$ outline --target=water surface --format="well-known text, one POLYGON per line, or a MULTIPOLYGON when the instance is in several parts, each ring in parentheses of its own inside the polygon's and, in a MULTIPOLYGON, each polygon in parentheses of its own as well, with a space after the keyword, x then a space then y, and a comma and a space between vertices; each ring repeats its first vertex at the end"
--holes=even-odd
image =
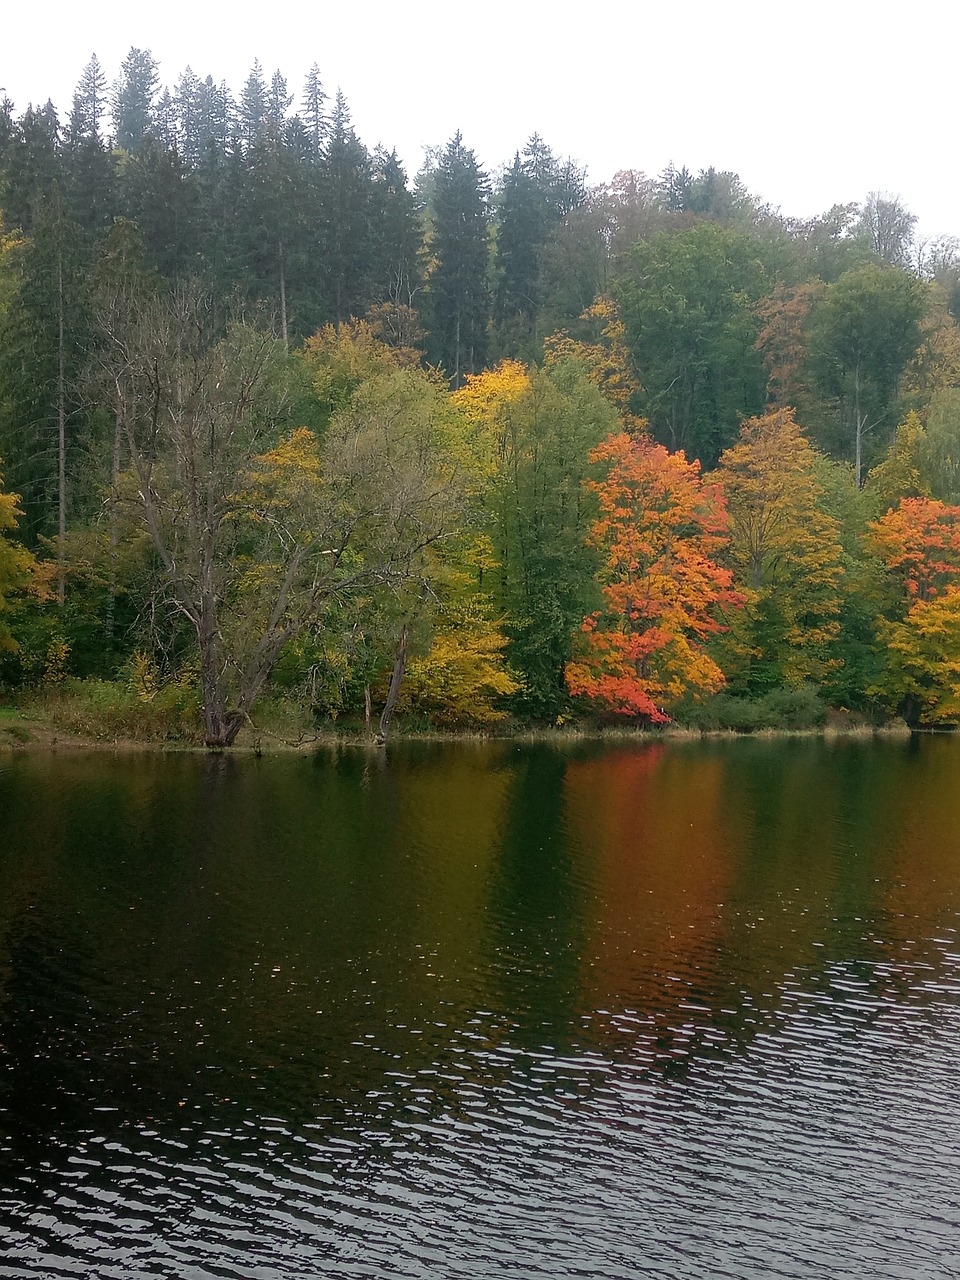
POLYGON ((552 749, 498 743, 267 759, 89 755, 0 756, 0 1276, 63 1278, 491 1277, 960 1277, 960 740, 934 737, 896 742, 789 740, 552 749))

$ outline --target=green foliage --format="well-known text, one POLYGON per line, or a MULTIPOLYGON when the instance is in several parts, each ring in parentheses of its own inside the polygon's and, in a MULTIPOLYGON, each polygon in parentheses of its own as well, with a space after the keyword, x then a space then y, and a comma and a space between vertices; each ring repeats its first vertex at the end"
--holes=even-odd
POLYGON ((896 422, 896 392, 903 371, 921 344, 920 322, 925 308, 925 287, 907 272, 891 266, 872 264, 844 273, 834 284, 830 285, 810 312, 809 363, 820 390, 836 404, 836 425, 830 443, 840 449, 846 459, 855 462, 857 484, 861 482, 862 461, 866 449, 883 448, 896 422))
POLYGON ((727 731, 747 733, 763 730, 802 730, 815 728, 824 724, 827 716, 827 707, 814 686, 803 686, 798 688, 774 689, 758 698, 750 698, 723 693, 701 702, 689 704, 678 709, 676 719, 680 725, 705 731, 727 731))
POLYGON ((702 222, 682 232, 657 234, 651 241, 637 243, 614 290, 621 311, 628 345, 643 386, 639 409, 657 439, 710 467, 735 438, 740 418, 760 412, 765 384, 761 357, 755 346, 760 326, 753 306, 766 290, 766 276, 756 241, 752 237, 711 222, 702 222))
POLYGON ((59 689, 45 692, 35 706, 51 725, 65 732, 97 740, 134 739, 144 741, 182 741, 196 743, 201 740, 202 724, 197 690, 193 679, 174 680, 160 686, 147 697, 132 675, 126 681, 66 680, 59 689))
POLYGON ((486 351, 489 300, 487 287, 488 253, 487 233, 489 184, 472 151, 466 147, 458 131, 442 153, 433 176, 430 215, 432 225, 431 266, 428 276, 427 318, 431 361, 444 370, 454 386, 459 387, 466 375, 477 373, 483 367, 486 351))

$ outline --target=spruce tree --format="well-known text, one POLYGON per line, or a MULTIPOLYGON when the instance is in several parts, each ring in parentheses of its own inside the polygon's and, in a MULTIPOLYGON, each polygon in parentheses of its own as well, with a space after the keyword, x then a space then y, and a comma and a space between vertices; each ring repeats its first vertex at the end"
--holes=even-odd
POLYGON ((488 251, 487 233, 489 184, 472 151, 465 147, 459 130, 443 151, 433 179, 432 206, 433 237, 431 246, 433 266, 429 279, 429 308, 428 325, 431 359, 444 370, 455 387, 461 386, 465 375, 482 369, 486 353, 489 304, 487 285, 488 251))

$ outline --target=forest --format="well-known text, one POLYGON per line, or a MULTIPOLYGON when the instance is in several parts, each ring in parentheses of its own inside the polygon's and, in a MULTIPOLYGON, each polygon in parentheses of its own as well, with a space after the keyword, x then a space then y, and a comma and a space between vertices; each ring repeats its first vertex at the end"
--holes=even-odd
POLYGON ((170 89, 148 51, 132 48, 112 81, 94 56, 83 70, 69 111, 0 102, 0 702, 40 707, 55 724, 97 737, 183 738, 228 747, 245 728, 295 736, 334 726, 387 735, 393 720, 410 730, 675 723, 705 730, 812 726, 833 719, 949 726, 960 718, 960 241, 921 238, 902 198, 879 191, 802 221, 763 204, 734 173, 670 166, 654 178, 630 169, 599 185, 535 134, 496 172, 486 173, 459 132, 408 175, 396 154, 358 139, 343 94, 328 95, 315 65, 299 95, 256 62, 239 94, 187 68, 170 89))

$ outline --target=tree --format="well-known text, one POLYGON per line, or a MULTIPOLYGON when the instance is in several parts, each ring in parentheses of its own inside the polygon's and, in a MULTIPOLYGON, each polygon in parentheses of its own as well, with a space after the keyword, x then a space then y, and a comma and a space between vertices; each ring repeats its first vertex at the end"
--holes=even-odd
POLYGON ((820 280, 812 280, 796 286, 779 286, 757 303, 756 310, 762 326, 754 344, 763 357, 767 372, 767 398, 769 403, 778 407, 796 406, 807 391, 803 374, 808 352, 807 323, 811 308, 821 296, 824 286, 820 280))
POLYGON ((541 372, 508 360, 493 370, 469 378, 453 398, 469 426, 469 452, 476 479, 477 521, 485 534, 471 552, 481 587, 490 592, 509 639, 506 659, 523 682, 514 704, 539 717, 552 719, 567 706, 564 671, 570 658, 573 632, 595 596, 596 553, 584 542, 589 518, 583 502, 583 484, 588 475, 590 451, 616 426, 616 413, 575 363, 566 361, 541 372))
POLYGON ((601 296, 581 315, 581 320, 593 322, 598 330, 595 342, 574 339, 565 331, 551 335, 544 341, 544 359, 547 368, 573 360, 582 367, 587 377, 617 410, 624 424, 635 430, 641 430, 640 421, 632 413, 631 408, 641 394, 642 389, 631 364, 630 355, 624 343, 625 330, 616 305, 611 299, 601 296))
POLYGON ((593 451, 592 461, 609 465, 606 477, 587 486, 599 497, 600 515, 591 528, 589 540, 605 557, 599 576, 604 606, 583 620, 580 652, 566 668, 570 691, 614 712, 660 724, 669 719, 667 707, 685 695, 717 691, 724 683, 723 673, 706 650, 706 642, 722 629, 716 610, 739 605, 740 597, 732 588, 732 573, 715 561, 727 541, 727 519, 724 500, 718 486, 703 482, 698 464, 647 439, 614 434, 593 451))
POLYGON ((740 419, 762 408, 764 387, 762 363, 755 345, 760 327, 753 305, 764 292, 764 272, 755 238, 709 221, 671 235, 662 233, 633 247, 624 274, 613 290, 625 326, 626 341, 643 386, 638 409, 648 420, 654 437, 701 460, 706 467, 714 464, 722 449, 733 441, 740 419))
POLYGON ((322 441, 308 428, 288 429, 298 382, 284 344, 265 333, 237 323, 222 329, 207 295, 182 290, 171 297, 144 300, 136 325, 107 335, 107 372, 112 376, 143 518, 160 564, 161 600, 188 622, 196 638, 206 741, 212 748, 232 745, 285 646, 307 627, 326 601, 347 600, 363 586, 405 581, 418 572, 420 555, 444 534, 456 499, 455 474, 438 441, 437 417, 446 411, 441 392, 420 375, 401 370, 375 385, 363 386, 329 424, 322 441))
POLYGON ((485 358, 488 299, 486 280, 488 264, 487 226, 489 185, 485 174, 480 170, 473 152, 466 148, 458 131, 441 155, 434 177, 430 212, 432 219, 431 267, 428 277, 428 327, 431 359, 445 371, 455 389, 461 386, 466 375, 478 372, 485 358))
POLYGON ((496 282, 493 310, 501 347, 515 352, 526 345, 536 347, 542 298, 540 255, 552 232, 564 218, 583 203, 585 192, 582 172, 571 162, 561 164, 540 137, 534 133, 521 155, 517 153, 511 166, 504 174, 498 199, 496 249, 496 282))
POLYGON ((960 508, 927 498, 906 498, 869 527, 869 544, 885 563, 893 597, 885 615, 877 620, 877 639, 886 658, 883 673, 869 692, 912 724, 954 721, 960 716, 960 508))
POLYGON ((94 53, 84 68, 74 94, 68 129, 68 141, 73 145, 85 140, 102 141, 101 122, 107 106, 107 81, 97 57, 94 53))
POLYGON ((345 97, 338 92, 329 125, 327 140, 319 171, 321 225, 320 234, 320 257, 324 265, 323 281, 328 313, 338 324, 361 314, 371 299, 371 280, 375 250, 373 241, 374 191, 369 154, 354 132, 345 97))
POLYGON ((2 479, 0 474, 0 651, 16 649, 16 645, 6 620, 14 607, 16 594, 28 588, 34 579, 36 564, 33 556, 23 547, 7 538, 6 534, 17 527, 19 512, 17 495, 3 492, 2 479))
POLYGON ((137 150, 153 127, 153 103, 159 86, 158 67, 149 50, 131 48, 121 65, 121 72, 111 94, 111 107, 114 129, 114 145, 128 151, 137 150))
POLYGON ((4 316, 0 317, 0 446, 9 460, 11 481, 22 496, 28 540, 65 533, 68 509, 68 485, 78 453, 78 431, 84 408, 80 380, 88 327, 85 253, 79 228, 71 221, 61 192, 56 187, 35 223, 32 236, 16 253, 17 281, 4 316))
POLYGON ((312 154, 315 159, 320 158, 327 132, 327 121, 324 111, 324 106, 327 96, 323 88, 318 65, 314 61, 308 72, 302 97, 303 119, 311 144, 312 154))
POLYGON ((406 682, 401 704, 428 713, 440 723, 488 725, 504 719, 503 700, 517 693, 520 687, 503 658, 507 640, 491 611, 488 601, 482 596, 474 595, 456 603, 437 619, 429 649, 423 656, 412 658, 407 669, 406 682))
POLYGON ((862 485, 865 439, 884 424, 893 425, 897 387, 908 362, 916 354, 921 342, 920 322, 925 308, 925 286, 905 272, 890 266, 872 264, 847 272, 826 289, 821 300, 812 308, 810 320, 810 364, 819 388, 836 402, 841 438, 848 448, 852 442, 856 484, 862 485))
POLYGON ((862 208, 856 229, 868 240, 874 253, 880 261, 896 267, 907 267, 909 260, 917 217, 906 209, 899 196, 873 190, 868 196, 862 208))
POLYGON ((842 551, 837 520, 821 509, 815 454, 789 408, 745 421, 737 443, 723 453, 715 477, 726 497, 730 519, 730 542, 724 558, 746 595, 746 605, 733 620, 724 645, 729 657, 728 675, 750 693, 763 693, 775 687, 822 679, 832 665, 831 647, 839 632, 838 618, 841 606, 842 551))
POLYGON ((918 413, 911 411, 897 428, 895 435, 881 463, 869 472, 865 486, 886 511, 894 507, 905 497, 931 497, 924 475, 923 457, 925 450, 926 432, 918 413))

